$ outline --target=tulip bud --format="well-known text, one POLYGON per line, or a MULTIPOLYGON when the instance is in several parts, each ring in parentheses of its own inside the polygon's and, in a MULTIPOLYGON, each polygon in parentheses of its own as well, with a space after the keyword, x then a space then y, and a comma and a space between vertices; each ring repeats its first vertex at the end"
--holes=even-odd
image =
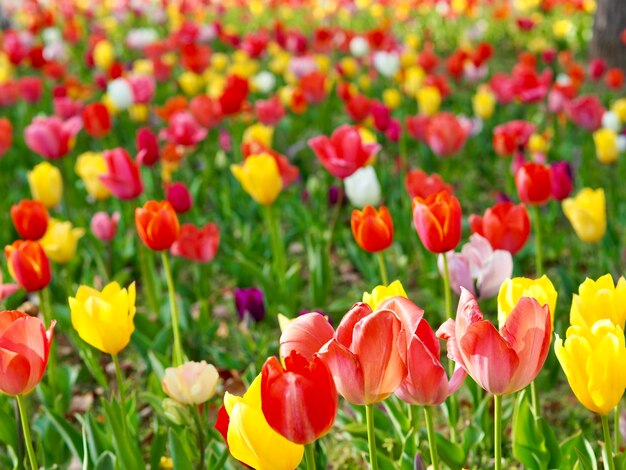
POLYGON ((170 202, 176 213, 180 214, 188 212, 191 208, 193 204, 191 193, 185 184, 181 182, 177 182, 167 185, 166 198, 170 202))
POLYGON ((389 247, 393 241, 393 223, 390 214, 385 206, 381 206, 378 211, 373 207, 368 205, 361 211, 354 209, 351 219, 351 226, 353 235, 358 245, 363 249, 369 252, 374 253, 382 251, 389 247))
POLYGON ((101 177, 107 173, 107 164, 105 159, 101 153, 93 152, 86 152, 78 156, 75 167, 75 171, 82 180, 89 195, 96 200, 103 200, 110 196, 110 191, 102 182, 101 177))
POLYGON ((263 291, 257 288, 235 288, 233 292, 237 312, 241 320, 245 320, 249 318, 257 322, 263 321, 266 312, 265 308, 263 291))
POLYGON ((29 292, 33 292, 38 291, 48 286, 51 280, 51 275, 50 264, 45 252, 39 243, 35 241, 25 240, 17 240, 11 245, 6 245, 4 251, 7 259, 8 269, 11 276, 19 285, 29 292))
POLYGON ((27 240, 38 240, 42 238, 46 231, 48 223, 48 212, 45 207, 40 201, 26 200, 21 200, 18 205, 11 206, 11 217, 13 224, 21 238, 27 240))
POLYGON ((165 393, 171 398, 182 404, 191 405, 199 405, 207 401, 214 395, 217 384, 219 380, 219 375, 217 370, 213 365, 205 363, 207 361, 195 362, 189 361, 175 368, 171 367, 167 368, 162 379, 162 386, 165 393))
POLYGON ((137 130, 135 144, 137 149, 139 162, 146 166, 151 166, 158 162, 160 154, 159 143, 156 135, 147 127, 143 127, 137 130))
POLYGON ((61 173, 59 169, 48 162, 44 161, 36 165, 33 170, 27 173, 28 181, 33 199, 41 201, 47 208, 52 208, 60 203, 63 193, 63 183, 61 173))
POLYGON ((94 64, 100 69, 104 71, 108 70, 114 62, 115 58, 115 53, 114 49, 112 45, 109 41, 105 40, 100 40, 95 46, 93 52, 93 56, 94 64))
POLYGON ((128 81, 123 78, 118 78, 108 83, 107 88, 107 94, 116 110, 127 110, 134 102, 132 89, 128 81))
POLYGON ((100 211, 102 212, 96 212, 92 218, 90 224, 90 229, 95 237, 104 242, 108 242, 114 239, 117 232, 117 228, 120 217, 120 213, 115 211, 111 217, 108 213, 100 211))
POLYGON ((376 206, 380 204, 381 198, 381 188, 375 170, 373 166, 367 166, 359 169, 350 176, 346 177, 344 181, 345 185, 345 192, 348 199, 352 205, 360 208, 369 205, 376 206))
POLYGON ((135 209, 135 220, 137 232, 140 238, 145 245, 152 250, 159 251, 169 249, 178 237, 180 230, 179 222, 176 213, 169 201, 148 201, 141 207, 135 209))
POLYGON ((593 139, 595 144, 596 154, 599 161, 605 164, 613 163, 617 161, 619 155, 618 142, 618 137, 615 131, 607 128, 602 128, 593 133, 593 139))
POLYGON ((563 212, 571 223, 578 237, 583 241, 587 243, 598 243, 602 238, 606 230, 606 204, 604 190, 600 188, 595 190, 588 188, 583 188, 575 197, 566 199, 562 203, 563 212))
POLYGON ((551 163, 551 180, 552 194, 555 200, 561 201, 569 196, 573 189, 573 173, 570 164, 566 161, 562 161, 558 162, 551 163))

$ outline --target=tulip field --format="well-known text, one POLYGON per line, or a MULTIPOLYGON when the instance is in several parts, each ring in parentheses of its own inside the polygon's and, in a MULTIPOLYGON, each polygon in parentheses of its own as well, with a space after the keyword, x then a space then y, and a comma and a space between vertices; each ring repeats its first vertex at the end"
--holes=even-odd
POLYGON ((626 344, 626 82, 626 4, 616 0, 0 0, 0 230, 0 469, 139 470, 143 469, 372 470, 452 469, 626 470, 626 344))

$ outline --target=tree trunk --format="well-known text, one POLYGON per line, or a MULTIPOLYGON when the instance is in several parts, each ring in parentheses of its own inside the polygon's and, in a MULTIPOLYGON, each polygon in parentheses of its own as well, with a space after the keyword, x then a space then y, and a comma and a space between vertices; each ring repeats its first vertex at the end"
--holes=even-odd
POLYGON ((590 50, 591 57, 604 59, 609 67, 619 67, 626 71, 626 45, 622 42, 620 37, 626 26, 626 0, 598 0, 593 29, 593 35, 590 50))

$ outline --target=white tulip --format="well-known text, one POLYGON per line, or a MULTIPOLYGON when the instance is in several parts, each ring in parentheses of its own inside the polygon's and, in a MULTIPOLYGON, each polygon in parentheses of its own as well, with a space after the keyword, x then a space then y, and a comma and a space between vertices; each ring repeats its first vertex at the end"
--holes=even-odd
POLYGON ((350 51, 353 56, 358 58, 363 57, 369 53, 369 45, 368 41, 364 38, 360 36, 356 36, 351 40, 349 45, 350 51))
POLYGON ((113 104, 118 110, 124 110, 129 108, 133 103, 133 94, 130 86, 126 79, 122 78, 118 78, 108 83, 107 89, 107 93, 113 104))
POLYGON ((271 92, 274 88, 276 84, 276 78, 271 72, 267 71, 261 71, 252 78, 253 86, 257 88, 261 93, 267 93, 271 92))
POLYGON ((621 130, 621 122, 617 114, 611 111, 607 111, 603 114, 602 121, 602 127, 608 129, 612 130, 618 134, 621 130))
POLYGON ((398 56, 396 53, 380 51, 374 54, 374 65, 377 71, 382 75, 389 78, 394 76, 398 70, 400 65, 400 61, 398 56))
POLYGON ((381 203, 381 188, 375 170, 372 166, 367 166, 361 168, 350 176, 344 179, 345 189, 345 193, 351 204, 362 209, 365 205, 377 206, 381 203))

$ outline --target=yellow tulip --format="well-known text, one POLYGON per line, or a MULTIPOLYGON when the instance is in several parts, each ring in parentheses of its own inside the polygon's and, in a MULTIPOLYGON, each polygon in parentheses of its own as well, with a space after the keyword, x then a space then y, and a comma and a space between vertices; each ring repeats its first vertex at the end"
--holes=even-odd
POLYGON ((379 285, 374 288, 371 293, 365 292, 364 291, 362 301, 370 306, 373 310, 377 310, 383 302, 393 297, 400 296, 406 298, 408 298, 406 293, 400 281, 396 280, 387 286, 383 285, 379 285))
POLYGON ((600 320, 593 324, 591 328, 574 325, 567 329, 565 342, 557 335, 555 341, 555 353, 566 375, 571 388, 579 401, 588 409, 601 415, 607 415, 621 400, 626 384, 626 350, 623 330, 609 320, 600 320))
POLYGON ((47 208, 52 208, 60 203, 63 193, 63 183, 61 173, 59 169, 48 162, 44 161, 36 165, 32 171, 28 172, 27 176, 31 192, 33 199, 41 201, 47 208))
POLYGON ((417 98, 419 109, 419 113, 428 116, 436 114, 440 107, 442 98, 438 88, 434 86, 427 86, 420 88, 417 94, 417 98))
POLYGON ((481 87, 473 97, 472 99, 473 111, 476 116, 484 120, 489 119, 493 115, 496 103, 496 97, 489 89, 485 87, 481 87))
POLYGON ((593 133, 593 139, 595 144, 596 154, 599 161, 606 164, 614 163, 618 158, 619 153, 618 144, 618 137, 615 131, 606 128, 602 128, 593 133))
POLYGON ((626 321, 626 280, 622 276, 618 281, 616 286, 610 273, 606 274, 595 281, 588 278, 580 285, 578 294, 574 294, 570 312, 570 321, 572 325, 577 325, 589 328, 597 321, 607 319, 619 326, 623 329, 626 321))
POLYGON ((111 67, 115 60, 115 52, 113 47, 111 43, 107 40, 99 40, 95 46, 93 52, 93 57, 94 63, 99 69, 103 70, 107 70, 111 67))
POLYGON ((78 241, 85 233, 84 228, 74 228, 71 222, 50 218, 48 221, 48 226, 46 232, 40 242, 41 245, 49 259, 60 264, 68 263, 75 256, 78 241))
POLYGON ((350 78, 355 76, 358 70, 358 63, 354 58, 350 57, 344 57, 340 62, 340 66, 341 70, 346 77, 350 78))
POLYGON ((242 398, 226 392, 224 398, 224 406, 229 416, 229 422, 227 434, 227 440, 230 452, 234 458, 258 470, 292 470, 297 468, 303 457, 304 451, 304 446, 290 442, 271 428, 264 417, 261 404, 261 375, 258 375, 242 398))
POLYGON ((219 52, 217 52, 211 55, 211 67, 215 72, 222 73, 225 71, 229 64, 229 58, 227 54, 219 52))
POLYGON ((149 106, 145 104, 141 103, 137 103, 132 105, 128 108, 128 112, 130 117, 133 122, 141 123, 146 122, 149 116, 149 106))
POLYGON ((562 208, 565 215, 572 225, 578 237, 583 241, 589 243, 595 243, 601 240, 606 230, 606 204, 604 190, 600 188, 595 190, 588 188, 584 188, 573 198, 568 198, 562 201, 562 208))
POLYGON ((267 148, 271 148, 273 140, 274 131, 273 127, 267 126, 261 123, 255 123, 245 129, 242 139, 243 143, 248 143, 254 141, 258 142, 267 148))
POLYGON ((399 107, 401 103, 402 99, 402 95, 397 89, 393 88, 389 88, 384 90, 382 95, 383 99, 383 103, 389 108, 393 110, 399 107))
POLYGON ((566 19, 561 19, 554 22, 552 26, 554 36, 559 39, 563 39, 574 34, 575 29, 573 24, 570 20, 566 19))
POLYGON ((503 325, 509 315, 522 297, 527 297, 534 298, 541 305, 548 305, 550 313, 552 327, 554 324, 554 318, 558 293, 549 278, 544 274, 540 279, 534 279, 519 277, 505 280, 500 288, 497 299, 498 305, 498 318, 500 325, 503 325))
POLYGON ((622 98, 618 99, 613 103, 611 107, 611 111, 615 113, 618 117, 622 123, 626 123, 626 98, 622 98))
POLYGON ((407 69, 405 73, 403 85, 405 92, 409 95, 413 96, 417 96, 426 75, 424 70, 419 66, 412 66, 407 69))
POLYGON ((183 92, 184 93, 189 96, 195 95, 201 92, 201 91, 204 86, 204 82, 202 76, 190 71, 184 71, 178 78, 178 83, 183 92))
POLYGON ((258 203, 264 205, 271 205, 281 192, 282 186, 282 180, 275 159, 270 155, 266 153, 256 155, 252 155, 245 159, 244 163, 237 165, 231 165, 231 171, 235 177, 240 183, 245 191, 258 203))
POLYGON ((134 74, 151 76, 154 74, 154 69, 153 62, 147 59, 138 59, 133 62, 133 70, 134 74))
POLYGON ((370 89, 372 84, 371 78, 367 75, 365 74, 361 74, 358 78, 357 83, 358 81, 358 85, 361 89, 366 91, 370 89))
POLYGON ((81 285, 78 290, 76 296, 68 298, 70 308, 72 325, 82 339, 92 346, 105 353, 113 355, 117 354, 129 344, 131 335, 134 330, 135 302, 136 298, 135 283, 131 283, 128 289, 122 287, 116 282, 110 282, 101 292, 88 286, 81 285))
POLYGON ((541 134, 534 133, 529 137, 528 147, 531 153, 541 153, 545 154, 549 151, 550 144, 549 140, 541 134))
POLYGON ((89 195, 97 200, 101 200, 105 199, 110 195, 109 191, 100 180, 100 176, 108 172, 106 162, 101 153, 95 152, 86 152, 78 156, 75 167, 75 171, 82 180, 89 195))

